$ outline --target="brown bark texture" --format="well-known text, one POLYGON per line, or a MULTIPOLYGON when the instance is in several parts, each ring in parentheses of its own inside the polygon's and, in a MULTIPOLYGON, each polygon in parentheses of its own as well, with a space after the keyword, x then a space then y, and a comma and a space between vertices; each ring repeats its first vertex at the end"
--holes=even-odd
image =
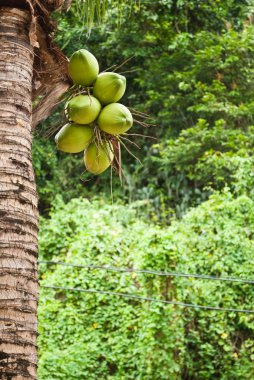
POLYGON ((37 199, 31 153, 32 138, 31 127, 32 99, 31 101, 34 53, 29 38, 31 19, 31 11, 0 6, 0 380, 25 380, 36 379, 37 365, 37 348, 36 344, 37 332, 37 309, 38 291, 37 268, 37 245, 38 223, 37 199))

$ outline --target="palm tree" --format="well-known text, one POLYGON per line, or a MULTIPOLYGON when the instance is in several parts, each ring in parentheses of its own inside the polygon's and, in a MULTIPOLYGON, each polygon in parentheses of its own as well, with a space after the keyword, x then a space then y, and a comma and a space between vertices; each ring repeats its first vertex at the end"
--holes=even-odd
MULTIPOLYGON (((0 0, 0 159, 0 260, 1 264, 0 281, 0 379, 5 380, 24 380, 37 379, 37 348, 36 344, 37 328, 38 281, 37 268, 37 250, 38 220, 37 197, 31 152, 32 136, 32 129, 43 118, 47 117, 52 111, 52 106, 70 84, 67 72, 67 59, 60 50, 54 44, 51 36, 55 27, 50 17, 53 11, 60 10, 70 6, 71 1, 57 0, 0 0), (32 112, 32 102, 39 99, 39 103, 32 112)), ((93 6, 101 6, 105 1, 92 1, 87 2, 93 6)))

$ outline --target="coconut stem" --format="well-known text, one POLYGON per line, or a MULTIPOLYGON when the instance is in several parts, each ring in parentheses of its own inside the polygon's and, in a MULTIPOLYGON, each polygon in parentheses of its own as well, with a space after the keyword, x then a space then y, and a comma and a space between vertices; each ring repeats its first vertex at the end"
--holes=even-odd
POLYGON ((152 124, 148 124, 144 122, 142 122, 136 119, 132 119, 135 120, 133 121, 145 128, 150 128, 148 127, 152 126, 152 124))
POLYGON ((127 141, 131 144, 138 148, 139 149, 141 149, 141 147, 136 143, 125 137, 121 136, 121 139, 123 139, 127 141))
POLYGON ((139 111, 133 108, 129 107, 130 111, 136 113, 141 115, 139 116, 146 116, 148 118, 152 119, 150 115, 145 113, 141 111, 139 111))
POLYGON ((113 65, 103 71, 101 72, 106 72, 110 70, 111 69, 115 68, 117 65, 113 65))
POLYGON ((118 137, 118 139, 120 143, 121 144, 122 144, 129 154, 133 157, 139 162, 142 167, 143 165, 139 158, 134 155, 128 148, 124 142, 122 141, 120 137, 118 137))
POLYGON ((118 73, 122 75, 123 74, 135 72, 139 71, 141 70, 137 68, 135 69, 129 70, 121 72, 118 73))
POLYGON ((124 61, 118 66, 116 66, 116 68, 112 71, 115 71, 122 67, 123 66, 128 62, 135 57, 134 55, 128 58, 124 61))
POLYGON ((157 141, 159 140, 155 137, 147 135, 139 134, 132 134, 126 133, 123 135, 132 136, 137 136, 145 138, 149 138, 157 141))

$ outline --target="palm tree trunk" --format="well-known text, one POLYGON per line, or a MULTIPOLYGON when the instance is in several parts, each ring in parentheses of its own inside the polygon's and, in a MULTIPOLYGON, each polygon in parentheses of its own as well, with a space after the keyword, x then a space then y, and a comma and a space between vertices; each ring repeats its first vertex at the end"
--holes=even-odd
POLYGON ((37 242, 38 224, 37 197, 31 155, 31 146, 32 140, 31 129, 33 57, 33 50, 29 41, 29 28, 31 16, 29 11, 7 7, 0 7, 0 267, 0 379, 5 380, 25 380, 36 379, 37 359, 37 348, 36 344, 37 330, 37 307, 38 293, 37 270, 37 242))

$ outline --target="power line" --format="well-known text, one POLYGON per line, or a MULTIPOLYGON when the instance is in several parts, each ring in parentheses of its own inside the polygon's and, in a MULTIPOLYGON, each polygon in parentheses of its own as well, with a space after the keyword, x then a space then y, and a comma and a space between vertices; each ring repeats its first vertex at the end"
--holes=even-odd
POLYGON ((243 313, 254 314, 254 310, 242 309, 226 308, 207 306, 193 304, 174 301, 162 300, 154 298, 146 297, 141 296, 132 294, 117 292, 106 291, 91 289, 76 288, 68 287, 64 287, 49 285, 42 285, 41 288, 46 288, 71 291, 87 293, 94 293, 108 295, 123 297, 128 298, 141 300, 166 304, 169 304, 183 307, 196 308, 213 311, 232 312, 243 313))
POLYGON ((232 277, 224 277, 204 275, 184 273, 170 272, 159 271, 143 269, 144 270, 131 268, 112 267, 100 265, 86 265, 72 264, 63 262, 51 261, 39 261, 39 264, 60 265, 70 267, 80 268, 87 269, 99 269, 111 271, 131 273, 148 274, 162 276, 182 277, 193 278, 197 278, 211 280, 223 281, 232 282, 236 282, 248 284, 254 284, 254 280, 250 279, 244 279, 232 277))

